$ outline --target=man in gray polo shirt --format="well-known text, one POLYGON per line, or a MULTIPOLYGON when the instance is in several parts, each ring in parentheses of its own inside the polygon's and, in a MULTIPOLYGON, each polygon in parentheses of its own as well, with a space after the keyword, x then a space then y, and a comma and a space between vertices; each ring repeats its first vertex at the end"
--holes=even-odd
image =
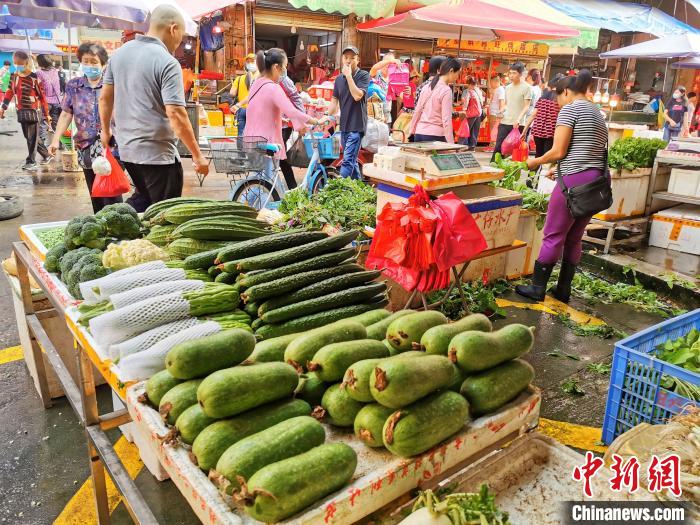
POLYGON ((182 70, 178 62, 172 55, 182 41, 184 30, 184 20, 178 11, 170 5, 160 5, 152 12, 148 34, 138 36, 114 53, 105 70, 99 106, 103 143, 107 144, 111 136, 110 122, 114 116, 115 133, 119 138, 120 157, 140 194, 148 197, 150 203, 181 196, 183 184, 183 172, 176 146, 178 136, 191 153, 195 170, 205 176, 208 172, 208 163, 201 153, 185 108, 182 70))

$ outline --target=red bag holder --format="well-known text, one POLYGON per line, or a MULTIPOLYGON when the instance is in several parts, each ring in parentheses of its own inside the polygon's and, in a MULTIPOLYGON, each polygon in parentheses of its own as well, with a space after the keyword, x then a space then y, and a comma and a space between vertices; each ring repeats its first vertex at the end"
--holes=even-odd
POLYGON ((129 192, 131 188, 130 181, 118 162, 114 157, 110 148, 106 148, 104 155, 111 165, 111 173, 108 175, 96 175, 91 191, 91 197, 116 197, 129 192))

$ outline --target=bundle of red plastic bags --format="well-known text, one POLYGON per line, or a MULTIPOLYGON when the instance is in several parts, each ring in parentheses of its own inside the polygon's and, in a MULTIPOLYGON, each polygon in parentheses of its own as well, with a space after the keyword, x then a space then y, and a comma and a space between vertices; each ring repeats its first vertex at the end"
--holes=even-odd
POLYGON ((377 227, 370 248, 366 263, 366 267, 378 269, 410 291, 417 289, 424 292, 446 288, 450 282, 450 270, 453 266, 464 263, 487 248, 487 243, 477 224, 464 204, 454 193, 449 192, 432 201, 423 187, 417 184, 407 203, 389 203, 385 205, 377 219, 377 227))

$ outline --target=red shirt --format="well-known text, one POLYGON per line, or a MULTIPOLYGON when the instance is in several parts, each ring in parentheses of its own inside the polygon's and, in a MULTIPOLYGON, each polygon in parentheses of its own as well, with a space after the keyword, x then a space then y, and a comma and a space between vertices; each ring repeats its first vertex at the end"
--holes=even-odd
POLYGON ((12 77, 8 89, 5 93, 2 107, 6 109, 13 97, 17 96, 17 109, 42 109, 45 116, 48 116, 48 105, 43 92, 43 87, 35 72, 23 77, 15 73, 12 77))
POLYGON ((559 114, 559 106, 556 100, 549 100, 541 97, 536 103, 535 108, 537 112, 532 125, 533 136, 540 138, 550 138, 554 136, 558 114, 559 114))

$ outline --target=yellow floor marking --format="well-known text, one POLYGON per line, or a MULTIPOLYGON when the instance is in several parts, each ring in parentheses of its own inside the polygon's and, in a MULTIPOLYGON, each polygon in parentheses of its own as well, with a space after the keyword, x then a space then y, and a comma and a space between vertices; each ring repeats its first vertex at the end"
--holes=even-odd
POLYGON ((584 450, 588 450, 603 453, 607 452, 607 447, 595 444, 600 441, 602 436, 602 429, 598 428, 540 418, 537 431, 552 438, 565 445, 584 450))
MULTIPOLYGON (((90 477, 77 491, 54 522, 54 525, 90 525, 97 524, 97 518, 93 494, 92 481, 90 477)), ((120 437, 114 447, 117 454, 131 478, 135 478, 144 466, 140 458, 136 445, 128 442, 124 437, 120 437)), ((121 498, 110 477, 106 474, 107 489, 110 513, 114 511, 120 502, 121 498)))
POLYGON ((0 365, 18 360, 23 359, 23 351, 21 346, 15 346, 7 348, 0 350, 0 365))
POLYGON ((501 307, 512 307, 539 311, 554 315, 566 314, 575 322, 579 324, 601 325, 606 324, 604 321, 572 307, 551 297, 547 296, 544 302, 524 302, 512 301, 507 299, 497 298, 497 304, 501 307))

